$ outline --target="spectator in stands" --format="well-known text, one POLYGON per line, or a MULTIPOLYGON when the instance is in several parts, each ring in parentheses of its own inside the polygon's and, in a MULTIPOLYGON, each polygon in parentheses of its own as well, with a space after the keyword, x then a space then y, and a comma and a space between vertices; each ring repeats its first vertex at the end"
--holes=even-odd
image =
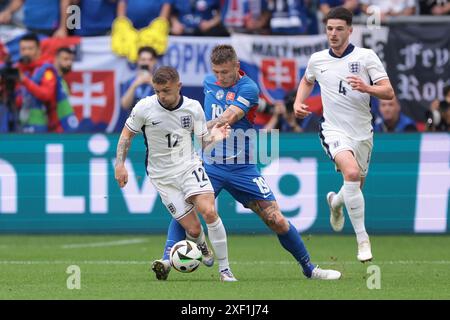
POLYGON ((66 26, 67 15, 67 8, 70 4, 70 0, 11 0, 8 6, 0 12, 0 24, 7 24, 11 23, 12 15, 23 6, 23 23, 28 30, 35 33, 44 34, 49 36, 64 37, 68 34, 66 26))
POLYGON ((135 104, 141 99, 154 94, 154 91, 152 85, 152 76, 157 60, 157 53, 152 47, 141 47, 138 52, 137 71, 137 75, 123 84, 121 90, 122 94, 120 102, 123 109, 131 111, 135 104))
POLYGON ((379 110, 381 117, 376 118, 374 125, 374 132, 416 132, 417 128, 415 122, 410 118, 405 115, 401 112, 401 107, 397 98, 395 97, 391 100, 380 100, 379 106, 379 110))
POLYGON ((75 29, 73 34, 80 36, 101 36, 110 34, 112 23, 119 11, 119 0, 72 0, 72 3, 77 5, 81 8, 80 25, 80 29, 75 29))
POLYGON ((14 99, 15 84, 17 79, 17 73, 12 69, 10 56, 5 51, 2 45, 0 43, 0 133, 4 133, 16 130, 16 116, 15 112, 14 99))
POLYGON ((69 72, 71 72, 75 56, 75 52, 70 49, 71 48, 65 47, 60 47, 57 51, 55 58, 54 65, 58 74, 61 79, 61 83, 64 91, 67 96, 70 96, 69 88, 64 78, 69 72))
POLYGON ((307 9, 304 3, 304 0, 269 0, 268 7, 271 13, 270 27, 273 34, 284 35, 305 34, 308 29, 307 9))
MULTIPOLYGON (((11 114, 10 111, 6 105, 0 99, 0 134, 9 132, 11 130, 10 125, 11 114)), ((4 97, 2 96, 6 93, 3 93, 3 88, 0 88, 0 97, 4 97)))
POLYGON ((11 0, 0 0, 0 13, 2 13, 4 9, 8 7, 11 2, 11 0))
POLYGON ((268 4, 267 0, 248 0, 248 13, 245 20, 245 32, 259 34, 270 34, 270 22, 271 14, 268 8, 268 4))
POLYGON ((368 15, 374 14, 369 10, 369 6, 377 6, 380 10, 381 17, 381 21, 383 21, 389 16, 410 16, 415 14, 416 10, 416 5, 415 0, 360 0, 362 12, 368 15))
POLYGON ((190 1, 182 0, 174 0, 173 4, 173 8, 170 20, 171 22, 171 34, 176 35, 190 35, 197 36, 201 35, 208 36, 228 36, 229 34, 221 22, 220 5, 220 0, 194 0, 190 1))
POLYGON ((20 74, 19 92, 16 102, 20 109, 20 120, 23 126, 23 131, 32 133, 35 132, 72 132, 76 130, 78 126, 78 121, 68 101, 68 97, 63 90, 61 80, 54 66, 40 57, 40 43, 36 34, 27 34, 20 39, 19 47, 21 58, 18 67, 20 74))
POLYGON ((278 129, 282 132, 318 132, 320 124, 320 117, 313 112, 308 116, 306 118, 300 119, 296 117, 294 111, 293 107, 296 95, 296 91, 292 91, 287 94, 283 102, 279 102, 275 103, 273 110, 273 116, 268 122, 265 127, 266 130, 278 129))
POLYGON ((285 99, 285 104, 286 112, 283 117, 280 121, 279 127, 282 132, 318 132, 320 125, 320 117, 313 112, 305 118, 301 119, 297 118, 295 115, 293 107, 295 100, 296 95, 296 91, 288 93, 285 99))
POLYGON ((320 0, 320 6, 319 8, 324 17, 325 16, 326 16, 330 10, 330 9, 334 7, 341 6, 347 9, 355 14, 357 14, 359 10, 359 1, 357 0, 320 0))
MULTIPOLYGON (((171 4, 174 0, 118 0, 119 2, 118 12, 117 15, 120 16, 126 16, 133 24, 136 29, 140 29, 148 26, 152 20, 158 17, 161 17, 169 20, 171 11, 171 4)), ((187 3, 193 2, 188 0, 189 1, 183 1, 187 3)))
POLYGON ((448 104, 445 105, 440 107, 440 109, 441 121, 436 125, 435 130, 435 131, 440 132, 450 132, 450 105, 448 104))
POLYGON ((444 88, 444 101, 434 100, 430 107, 430 112, 427 113, 427 131, 431 131, 448 132, 450 129, 450 84, 444 88))
POLYGON ((10 6, 13 1, 14 0, 0 0, 0 32, 2 28, 2 25, 11 25, 22 26, 23 24, 23 11, 20 3, 16 2, 15 5, 10 6))
POLYGON ((269 24, 270 20, 270 12, 268 8, 268 0, 224 0, 221 12, 222 14, 222 20, 225 27, 231 32, 266 34, 270 33, 270 28, 269 24))
POLYGON ((419 0, 419 6, 420 14, 423 15, 449 15, 450 13, 450 1, 446 0, 419 0))
POLYGON ((275 106, 267 101, 264 97, 260 96, 259 98, 258 107, 255 112, 255 115, 253 123, 254 127, 259 130, 259 129, 263 129, 272 118, 275 108, 275 106))

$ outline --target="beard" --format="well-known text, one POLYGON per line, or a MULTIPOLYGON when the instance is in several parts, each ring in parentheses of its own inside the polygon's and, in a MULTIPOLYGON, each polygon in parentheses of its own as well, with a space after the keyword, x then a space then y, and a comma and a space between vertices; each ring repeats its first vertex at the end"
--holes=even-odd
POLYGON ((31 57, 27 56, 21 56, 19 60, 20 63, 25 64, 30 64, 32 60, 31 57))
POLYGON ((71 68, 72 70, 71 66, 67 67, 60 67, 61 72, 64 76, 65 75, 70 72, 71 72, 71 68))

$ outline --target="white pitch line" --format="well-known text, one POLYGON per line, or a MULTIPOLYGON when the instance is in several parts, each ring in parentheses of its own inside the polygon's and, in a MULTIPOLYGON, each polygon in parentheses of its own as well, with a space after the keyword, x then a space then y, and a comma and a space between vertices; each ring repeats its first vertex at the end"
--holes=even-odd
POLYGON ((136 238, 137 239, 131 239, 114 241, 102 242, 88 243, 70 244, 62 245, 61 248, 66 249, 86 248, 95 247, 119 246, 124 245, 137 244, 146 242, 149 240, 136 238))
MULTIPOLYGON (((50 265, 55 264, 80 264, 103 265, 145 265, 151 263, 151 261, 123 260, 47 260, 0 260, 0 265, 33 265, 46 264, 50 265)), ((385 265, 399 265, 397 264, 406 265, 423 264, 440 265, 450 265, 450 260, 421 261, 419 260, 401 260, 397 261, 391 260, 393 261, 373 261, 372 264, 385 265)), ((262 261, 231 261, 230 264, 237 265, 293 265, 298 263, 294 261, 262 261)), ((338 261, 334 262, 326 261, 317 261, 313 263, 320 265, 338 265, 342 264, 351 265, 357 264, 358 265, 363 265, 358 261, 338 261)))

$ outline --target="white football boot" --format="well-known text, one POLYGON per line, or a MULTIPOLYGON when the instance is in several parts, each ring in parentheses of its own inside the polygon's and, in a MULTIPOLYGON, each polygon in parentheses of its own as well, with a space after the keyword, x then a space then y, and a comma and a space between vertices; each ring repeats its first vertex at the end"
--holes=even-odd
POLYGON ((322 269, 317 266, 313 269, 310 279, 329 280, 337 280, 341 278, 341 274, 339 271, 333 270, 322 269))
POLYGON ((220 280, 224 282, 234 282, 238 281, 234 276, 231 271, 230 269, 225 269, 220 271, 220 280))
POLYGON ((358 244, 358 251, 357 258, 360 262, 364 263, 365 262, 371 261, 373 257, 372 254, 371 249, 371 245, 369 240, 365 240, 358 244))
POLYGON ((343 206, 340 207, 335 209, 332 205, 332 201, 334 197, 337 194, 334 192, 329 192, 326 197, 327 198, 327 202, 330 210, 330 223, 332 227, 332 229, 336 232, 341 232, 344 226, 345 218, 343 210, 343 206))
POLYGON ((204 265, 208 267, 212 267, 214 263, 214 257, 213 253, 209 248, 206 242, 206 241, 202 243, 197 245, 198 249, 202 252, 202 261, 204 265))
POLYGON ((152 270, 155 274, 157 279, 160 280, 167 280, 171 267, 170 263, 168 260, 164 260, 160 259, 161 260, 155 260, 152 264, 151 268, 152 270))

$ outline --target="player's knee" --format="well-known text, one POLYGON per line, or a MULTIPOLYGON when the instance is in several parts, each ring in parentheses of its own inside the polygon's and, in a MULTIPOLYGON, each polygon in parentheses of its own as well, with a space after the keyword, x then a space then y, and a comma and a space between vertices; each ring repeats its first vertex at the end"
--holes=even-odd
POLYGON ((188 227, 186 231, 192 238, 198 238, 200 235, 201 231, 201 227, 200 223, 193 225, 188 227))
POLYGON ((206 206, 202 209, 201 213, 206 223, 213 223, 217 218, 217 213, 214 205, 210 206, 206 206))
POLYGON ((352 168, 348 170, 344 173, 345 180, 350 181, 359 181, 360 179, 360 172, 359 168, 352 168))

